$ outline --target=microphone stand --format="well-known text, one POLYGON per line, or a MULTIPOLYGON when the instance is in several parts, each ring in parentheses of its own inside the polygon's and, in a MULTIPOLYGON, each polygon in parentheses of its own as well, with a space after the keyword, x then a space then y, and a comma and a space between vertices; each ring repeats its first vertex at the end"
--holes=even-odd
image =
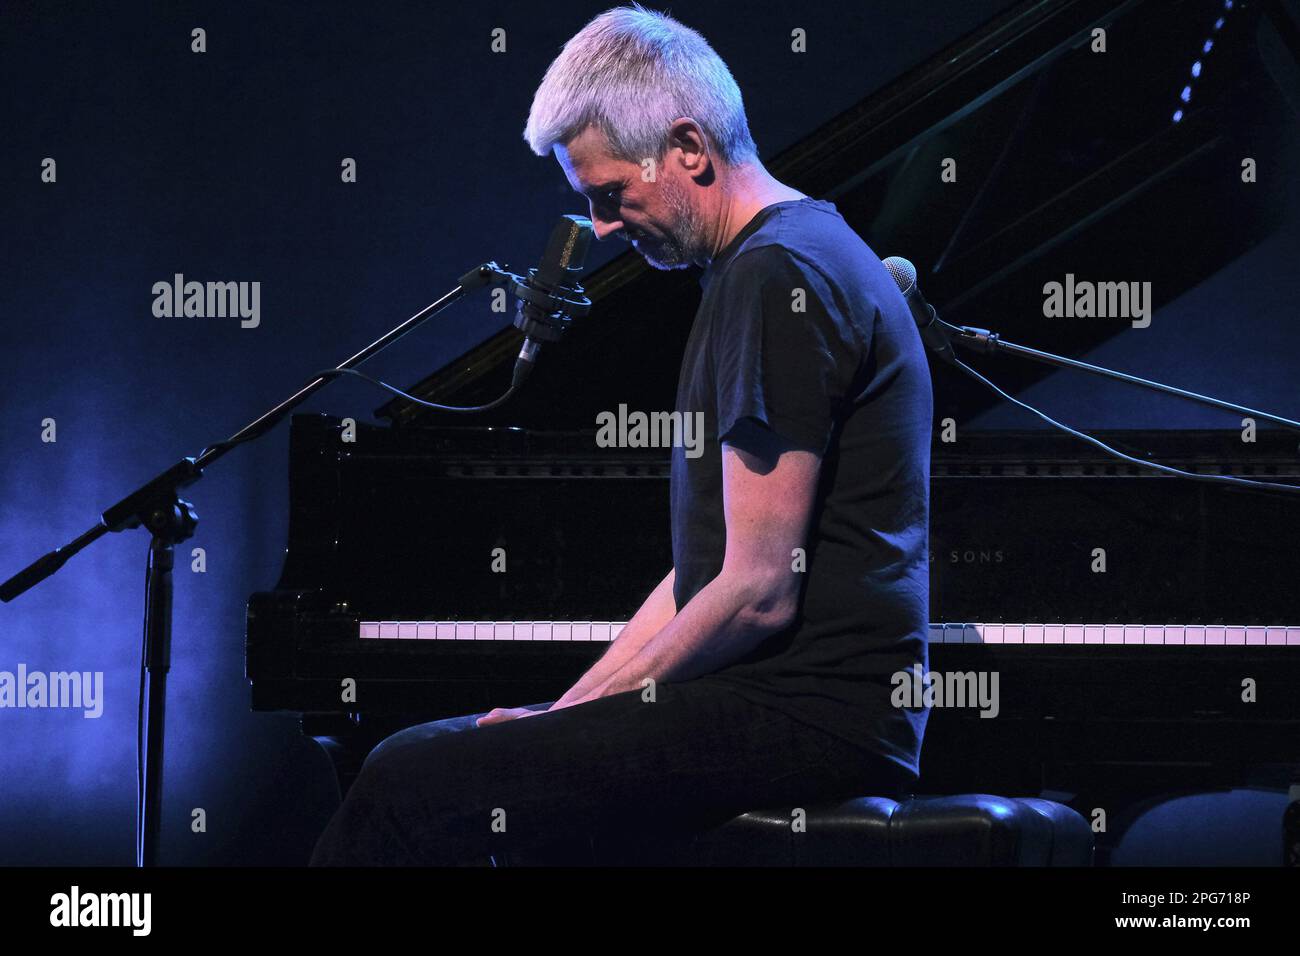
MULTIPOLYGON (((203 450, 198 457, 183 458, 102 513, 99 522, 73 540, 42 557, 0 585, 0 601, 8 602, 59 570, 68 559, 104 535, 144 526, 151 534, 146 577, 142 690, 146 744, 142 767, 142 791, 137 811, 136 865, 153 867, 159 862, 166 683, 170 665, 174 552, 175 546, 192 536, 199 520, 192 504, 179 497, 179 490, 199 480, 204 469, 239 444, 261 436, 335 376, 322 374, 226 440, 203 450)), ((334 368, 337 372, 357 367, 469 293, 488 284, 514 283, 517 291, 528 282, 488 261, 462 276, 455 288, 334 368)))
MULTIPOLYGON (((952 325, 938 318, 931 309, 931 321, 948 333, 949 342, 980 354, 1004 353, 1020 356, 1054 366, 1077 369, 1225 410, 1265 420, 1300 432, 1300 422, 1219 399, 1088 363, 1003 340, 999 334, 983 329, 952 325)), ((952 364, 959 364, 949 349, 948 355, 940 355, 952 364)))

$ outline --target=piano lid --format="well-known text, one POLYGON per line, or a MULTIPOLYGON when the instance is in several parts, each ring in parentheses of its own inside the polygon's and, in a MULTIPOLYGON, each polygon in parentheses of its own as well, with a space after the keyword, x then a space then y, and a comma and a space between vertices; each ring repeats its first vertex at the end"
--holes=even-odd
MULTIPOLYGON (((813 196, 831 200, 879 256, 904 255, 916 262, 925 292, 951 322, 997 328, 1005 337, 1079 355, 1128 327, 1127 320, 1061 323, 1042 335, 1043 285, 1070 272, 1116 281, 1151 280, 1156 308, 1222 267, 1275 229, 1280 212, 1265 188, 1240 188, 1240 157, 1255 156, 1261 168, 1282 149, 1293 115, 1275 79, 1297 61, 1296 28, 1280 5, 1202 0, 1039 0, 1016 5, 766 162, 774 176, 813 196), (955 181, 941 181, 943 161, 956 160, 955 181), (1105 31, 1106 52, 1095 51, 1098 29, 1105 31)), ((521 395, 475 422, 553 429, 591 429, 597 412, 615 408, 672 409, 682 348, 699 300, 698 271, 656 272, 631 250, 586 277, 593 314, 547 350, 521 395)), ((478 405, 504 392, 521 336, 508 327, 408 389, 422 399, 478 405)), ((935 368, 936 417, 969 418, 997 399, 953 369, 935 368)), ((397 424, 446 422, 447 416, 395 398, 375 412, 397 424)), ((1014 393, 1049 372, 1033 363, 1004 363, 998 382, 1014 393)))

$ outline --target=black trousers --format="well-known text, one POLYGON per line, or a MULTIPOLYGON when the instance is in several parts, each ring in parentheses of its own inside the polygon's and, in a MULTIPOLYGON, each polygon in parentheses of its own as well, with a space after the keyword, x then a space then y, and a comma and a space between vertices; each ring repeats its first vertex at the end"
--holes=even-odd
POLYGON ((906 768, 741 697, 728 686, 705 679, 659 685, 653 703, 636 690, 501 724, 475 727, 475 715, 421 724, 389 737, 376 747, 316 846, 311 865, 447 865, 540 862, 558 863, 623 862, 596 857, 597 847, 651 847, 707 829, 750 809, 800 807, 838 798, 866 795, 891 795, 906 789, 914 779, 906 768))

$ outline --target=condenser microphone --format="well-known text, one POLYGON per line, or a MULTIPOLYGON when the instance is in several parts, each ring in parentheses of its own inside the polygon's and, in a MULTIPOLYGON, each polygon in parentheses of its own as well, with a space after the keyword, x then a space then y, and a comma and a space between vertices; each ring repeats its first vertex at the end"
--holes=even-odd
POLYGON ((591 305, 577 279, 582 271, 593 232, 591 220, 578 215, 564 215, 553 229, 539 266, 530 270, 526 278, 513 284, 519 307, 513 325, 525 333, 525 339, 515 366, 513 385, 517 385, 532 370, 543 343, 559 341, 573 319, 586 315, 591 305))

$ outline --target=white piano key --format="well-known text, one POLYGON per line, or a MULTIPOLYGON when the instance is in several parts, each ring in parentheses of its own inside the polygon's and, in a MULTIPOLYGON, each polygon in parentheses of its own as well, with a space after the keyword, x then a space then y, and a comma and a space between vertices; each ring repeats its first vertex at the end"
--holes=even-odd
MULTIPOLYGON (((970 623, 932 622, 927 630, 931 644, 1114 645, 1229 646, 1300 646, 1300 626, 1266 625, 1110 625, 970 623)), ((544 622, 514 621, 358 621, 359 640, 480 640, 484 641, 557 640, 607 643, 617 638, 628 622, 580 621, 544 622)))

